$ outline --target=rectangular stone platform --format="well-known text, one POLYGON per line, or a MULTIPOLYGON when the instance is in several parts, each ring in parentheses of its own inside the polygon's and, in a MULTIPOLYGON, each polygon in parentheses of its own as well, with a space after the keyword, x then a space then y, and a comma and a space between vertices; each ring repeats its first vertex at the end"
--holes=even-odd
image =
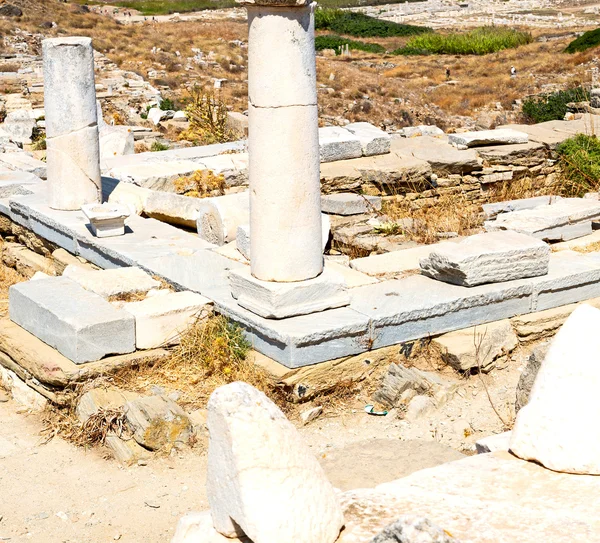
POLYGON ((9 311, 11 320, 43 341, 77 364, 99 360, 109 354, 125 354, 135 351, 135 320, 131 314, 117 309, 100 296, 84 289, 72 280, 60 276, 16 284, 9 289, 9 311))
POLYGON ((563 251, 550 256, 549 275, 470 288, 443 283, 423 276, 412 276, 349 289, 351 306, 277 321, 262 318, 240 307, 230 294, 229 271, 247 266, 215 252, 216 247, 187 232, 154 220, 133 216, 128 219, 129 232, 122 237, 95 239, 85 226, 83 213, 50 210, 44 203, 44 195, 34 186, 34 194, 0 199, 0 212, 73 253, 103 268, 114 268, 134 265, 163 278, 178 288, 195 291, 215 302, 215 309, 242 325, 255 349, 290 368, 300 367, 369 351, 370 349, 409 341, 600 296, 600 256, 563 251))

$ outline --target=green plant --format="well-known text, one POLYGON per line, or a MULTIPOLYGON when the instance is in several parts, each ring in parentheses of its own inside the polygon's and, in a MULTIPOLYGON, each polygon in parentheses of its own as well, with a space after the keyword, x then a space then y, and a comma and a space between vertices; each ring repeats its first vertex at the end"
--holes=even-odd
POLYGON ((581 87, 577 87, 570 89, 564 90, 525 99, 522 106, 522 111, 529 122, 538 123, 554 120, 562 120, 567 112, 567 103, 574 102, 589 101, 589 91, 581 87))
POLYGON ((223 100, 212 92, 205 92, 200 87, 195 87, 190 91, 189 104, 186 108, 189 121, 189 128, 180 134, 180 139, 183 139, 203 144, 223 143, 236 140, 238 135, 235 131, 229 128, 227 121, 227 107, 223 100))
POLYGON ((317 36, 315 39, 315 46, 316 50, 333 49, 339 55, 342 48, 348 45, 348 48, 352 50, 360 50, 373 53, 385 53, 385 48, 378 44, 356 41, 334 35, 326 35, 324 36, 317 36))
POLYGON ((169 146, 162 143, 158 141, 154 141, 151 147, 151 152, 158 152, 165 151, 169 149, 169 146))
POLYGON ((340 9, 321 8, 316 10, 315 15, 315 28, 318 30, 329 30, 340 34, 344 34, 359 37, 388 37, 409 36, 431 32, 430 28, 402 24, 375 18, 356 12, 344 11, 340 9))
POLYGON ((444 35, 429 33, 411 38, 406 45, 392 52, 397 55, 416 55, 439 54, 466 55, 484 55, 505 49, 518 47, 532 42, 534 37, 529 33, 503 27, 488 26, 479 28, 463 33, 452 33, 444 35))
POLYGON ((36 127, 33 129, 32 142, 32 149, 36 151, 42 150, 46 150, 46 136, 45 132, 36 127))
POLYGON ((160 101, 159 108, 164 111, 168 111, 175 110, 176 108, 175 104, 171 99, 165 98, 160 101))
POLYGON ((580 197, 586 193, 598 191, 600 187, 600 140, 594 135, 579 134, 574 137, 566 140, 557 147, 556 151, 559 156, 559 161, 561 172, 561 180, 560 185, 562 194, 567 196, 580 197))
POLYGON ((600 28, 594 30, 586 32, 568 44, 564 51, 566 53, 571 53, 581 52, 594 47, 600 46, 600 28))

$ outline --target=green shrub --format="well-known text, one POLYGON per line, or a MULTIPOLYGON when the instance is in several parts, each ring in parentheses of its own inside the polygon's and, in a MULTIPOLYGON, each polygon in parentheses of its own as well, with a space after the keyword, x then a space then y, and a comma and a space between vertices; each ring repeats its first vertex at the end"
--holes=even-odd
POLYGON ((393 54, 406 55, 444 54, 461 55, 483 55, 531 43, 533 39, 530 33, 502 27, 487 26, 463 33, 453 33, 444 35, 429 33, 411 38, 405 46, 394 51, 393 54))
POLYGON ((329 30, 338 34, 342 34, 360 37, 377 37, 410 36, 431 32, 430 28, 401 24, 370 17, 361 13, 324 8, 325 9, 317 9, 315 13, 315 28, 318 30, 329 30))
POLYGON ((333 49, 335 50, 336 54, 340 55, 340 48, 348 45, 348 48, 352 50, 360 50, 372 53, 385 53, 385 48, 378 44, 356 41, 334 35, 326 35, 324 36, 317 36, 315 39, 315 44, 316 50, 333 49))
POLYGON ((597 192, 600 188, 600 141, 595 135, 589 136, 582 133, 559 144, 556 150, 559 156, 559 162, 562 174, 561 183, 561 193, 566 196, 581 197, 587 192, 597 192))
POLYGON ((151 147, 150 151, 153 152, 158 152, 165 151, 169 149, 169 146, 158 141, 154 141, 151 147))
POLYGON ((586 32, 571 42, 569 44, 564 51, 566 53, 572 53, 581 52, 591 48, 596 47, 600 45, 600 28, 594 30, 586 32))
POLYGON ((171 99, 165 98, 160 101, 159 108, 164 111, 166 111, 175 110, 176 108, 174 103, 171 99))
POLYGON ((530 122, 539 123, 554 120, 562 120, 567 112, 567 103, 572 102, 589 101, 589 91, 581 87, 577 87, 563 91, 558 91, 553 93, 530 98, 523 101, 522 112, 530 122))

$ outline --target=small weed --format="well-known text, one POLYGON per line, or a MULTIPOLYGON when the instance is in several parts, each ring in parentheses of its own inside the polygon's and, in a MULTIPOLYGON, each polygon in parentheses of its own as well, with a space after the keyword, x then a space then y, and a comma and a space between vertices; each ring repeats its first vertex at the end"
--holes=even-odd
POLYGON ((560 192, 566 196, 582 197, 586 192, 594 192, 599 190, 600 186, 600 142, 596 136, 592 135, 579 134, 572 138, 566 140, 557 147, 556 151, 559 156, 561 171, 560 192))
POLYGON ((175 103, 170 99, 166 98, 160 101, 159 108, 164 111, 171 111, 176 109, 175 103))
POLYGON ((223 174, 215 175, 213 171, 209 170, 197 170, 190 176, 186 176, 178 178, 174 182, 175 189, 177 193, 190 197, 202 198, 210 196, 217 196, 224 195, 226 186, 225 177, 223 174))
POLYGON ((158 152, 165 151, 169 149, 169 146, 158 141, 154 141, 150 149, 151 152, 158 152))

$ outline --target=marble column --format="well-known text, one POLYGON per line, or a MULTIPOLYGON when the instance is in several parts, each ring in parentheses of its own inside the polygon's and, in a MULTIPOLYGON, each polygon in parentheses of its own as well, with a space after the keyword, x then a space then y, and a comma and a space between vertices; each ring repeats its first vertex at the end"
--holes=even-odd
POLYGON ((314 30, 314 3, 304 0, 237 0, 247 7, 249 31, 248 56, 250 217, 250 270, 236 271, 231 274, 232 293, 240 305, 264 317, 281 318, 347 305, 349 301, 343 278, 323 270, 322 229, 320 191, 320 166, 314 30))
POLYGON ((101 182, 93 52, 91 39, 82 37, 43 39, 44 99, 46 125, 48 198, 48 204, 51 208, 63 210, 79 210, 82 205, 99 202, 101 182))

